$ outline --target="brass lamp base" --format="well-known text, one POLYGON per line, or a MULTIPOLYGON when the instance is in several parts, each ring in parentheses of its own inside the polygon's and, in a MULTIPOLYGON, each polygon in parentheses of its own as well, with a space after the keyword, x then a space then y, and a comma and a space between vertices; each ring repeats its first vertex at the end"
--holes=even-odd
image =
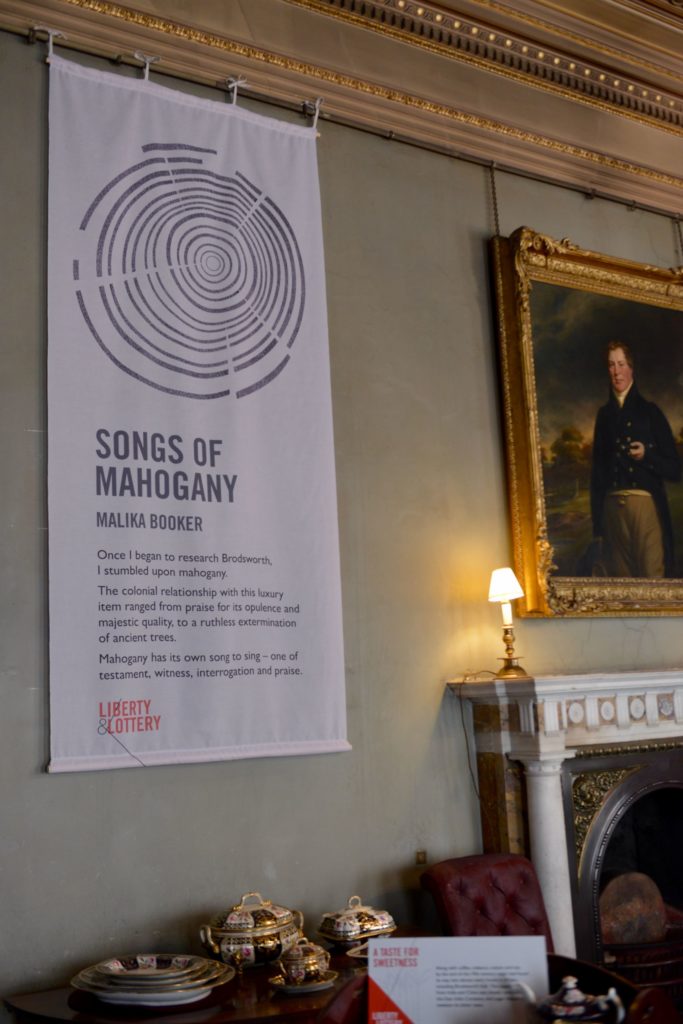
POLYGON ((528 674, 518 663, 518 659, 515 655, 514 646, 514 629, 512 625, 506 624, 503 627, 503 641, 505 645, 505 649, 506 657, 502 659, 503 665, 494 678, 503 679, 533 679, 528 674))
POLYGON ((506 657, 502 659, 503 665, 496 674, 495 678, 500 679, 507 679, 530 680, 534 677, 529 676, 522 666, 518 665, 518 659, 506 657))

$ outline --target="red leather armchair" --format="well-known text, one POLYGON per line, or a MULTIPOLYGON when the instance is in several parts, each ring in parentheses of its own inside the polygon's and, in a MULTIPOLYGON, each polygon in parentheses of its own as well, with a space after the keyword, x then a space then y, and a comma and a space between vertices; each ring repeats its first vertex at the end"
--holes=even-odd
POLYGON ((625 1024, 683 1024, 683 1019, 666 993, 656 988, 638 990, 627 981, 598 966, 554 954, 551 933, 538 880, 531 861, 521 855, 505 854, 483 854, 447 860, 433 865, 421 875, 421 885, 433 898, 445 934, 458 936, 545 935, 549 956, 548 960, 551 991, 556 990, 565 974, 578 976, 580 987, 587 992, 604 992, 611 986, 615 986, 628 1012, 625 1024))
POLYGON ((341 988, 324 1011, 317 1017, 317 1024, 364 1024, 367 1020, 368 988, 368 979, 366 973, 355 976, 341 988))
POLYGON ((626 1024, 681 1024, 681 1017, 673 1003, 665 992, 660 989, 650 987, 641 990, 630 1006, 626 1020, 626 1024))
POLYGON ((553 950, 552 937, 540 887, 533 865, 526 857, 513 854, 482 854, 446 860, 431 866, 421 876, 421 886, 432 895, 445 934, 460 936, 532 935, 545 935, 548 952, 553 950))

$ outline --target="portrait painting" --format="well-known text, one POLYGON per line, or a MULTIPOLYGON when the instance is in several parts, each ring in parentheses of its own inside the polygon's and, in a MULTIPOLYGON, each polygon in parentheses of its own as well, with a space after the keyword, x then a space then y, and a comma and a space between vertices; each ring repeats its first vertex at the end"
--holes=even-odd
POLYGON ((515 567, 525 593, 518 610, 525 616, 683 614, 683 271, 638 264, 581 249, 566 239, 558 241, 522 227, 509 238, 495 238, 492 243, 511 527, 515 567))

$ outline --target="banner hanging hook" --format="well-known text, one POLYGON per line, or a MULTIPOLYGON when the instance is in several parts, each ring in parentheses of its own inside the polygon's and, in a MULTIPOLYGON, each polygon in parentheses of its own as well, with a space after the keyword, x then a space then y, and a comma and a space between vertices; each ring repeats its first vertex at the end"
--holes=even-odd
POLYGON ((314 110, 312 126, 316 130, 321 107, 323 102, 322 97, 317 97, 314 103, 314 110))
POLYGON ((307 100, 302 103, 302 111, 305 115, 313 118, 312 127, 316 130, 321 107, 324 100, 320 97, 319 97, 314 100, 307 100))
POLYGON ((38 32, 43 32, 47 34, 48 51, 45 59, 46 63, 50 63, 54 50, 53 44, 55 38, 68 38, 61 31, 52 29, 44 26, 34 26, 32 30, 33 35, 38 32))
POLYGON ((149 81, 149 70, 151 64, 159 62, 161 58, 159 56, 147 55, 140 51, 135 51, 133 55, 135 59, 136 59, 143 63, 144 67, 144 71, 143 76, 145 81, 149 81))
POLYGON ((227 84, 227 89, 231 96, 231 101, 234 106, 237 101, 237 95, 239 87, 247 84, 247 79, 240 76, 238 78, 230 77, 226 80, 227 84))

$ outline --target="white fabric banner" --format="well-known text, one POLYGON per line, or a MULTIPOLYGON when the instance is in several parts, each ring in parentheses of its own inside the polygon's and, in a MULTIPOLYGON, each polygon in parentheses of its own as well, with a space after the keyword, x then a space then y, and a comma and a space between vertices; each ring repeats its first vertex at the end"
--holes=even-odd
POLYGON ((231 103, 202 100, 144 80, 94 71, 54 56, 50 68, 48 303, 48 448, 51 740, 51 772, 347 750, 336 498, 322 238, 314 129, 257 116, 231 103))

